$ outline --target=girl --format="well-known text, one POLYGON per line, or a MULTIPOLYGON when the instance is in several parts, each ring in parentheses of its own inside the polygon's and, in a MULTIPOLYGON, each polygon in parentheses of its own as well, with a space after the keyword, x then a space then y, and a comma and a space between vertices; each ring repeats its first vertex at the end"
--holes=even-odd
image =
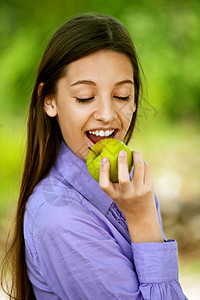
POLYGON ((60 27, 50 41, 44 53, 38 72, 29 111, 27 149, 25 165, 17 211, 14 241, 10 251, 13 255, 12 292, 16 299, 61 300, 108 299, 128 299, 175 300, 186 299, 178 280, 177 243, 173 240, 166 240, 162 228, 158 202, 154 190, 149 166, 143 159, 140 153, 133 152, 134 170, 129 175, 126 153, 120 152, 118 159, 119 182, 114 184, 109 179, 109 160, 105 157, 101 162, 99 183, 94 180, 87 171, 86 162, 89 147, 102 138, 111 137, 128 143, 132 135, 136 120, 141 82, 138 59, 131 39, 127 31, 120 22, 109 16, 97 14, 83 14, 73 18, 60 27))

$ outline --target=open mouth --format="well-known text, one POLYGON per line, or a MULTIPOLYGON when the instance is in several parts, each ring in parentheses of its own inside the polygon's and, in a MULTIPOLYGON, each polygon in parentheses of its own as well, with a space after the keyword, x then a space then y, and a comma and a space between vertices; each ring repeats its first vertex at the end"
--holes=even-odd
POLYGON ((106 134, 106 136, 102 130, 101 132, 100 130, 99 135, 93 133, 88 131, 86 131, 86 135, 88 139, 89 144, 92 146, 99 141, 103 139, 111 138, 115 138, 118 131, 118 129, 114 129, 116 130, 112 131, 110 135, 106 134))

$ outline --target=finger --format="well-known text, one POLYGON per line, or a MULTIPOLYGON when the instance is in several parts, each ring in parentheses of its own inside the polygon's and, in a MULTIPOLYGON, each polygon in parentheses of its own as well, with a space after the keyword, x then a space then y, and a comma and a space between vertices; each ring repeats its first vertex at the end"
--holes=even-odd
POLYGON ((111 195, 113 192, 113 188, 112 183, 111 183, 109 174, 110 166, 109 161, 107 157, 104 157, 101 161, 99 173, 99 185, 102 190, 111 196, 111 195))
POLYGON ((144 184, 144 172, 145 168, 144 163, 142 156, 140 152, 137 152, 133 151, 134 167, 133 176, 132 181, 133 181, 135 186, 140 186, 144 184))
POLYGON ((130 177, 128 168, 127 157, 127 152, 125 151, 120 151, 119 155, 118 156, 118 179, 119 183, 129 183, 130 181, 130 177))
POLYGON ((153 184, 151 170, 149 165, 145 160, 144 163, 145 167, 144 178, 144 184, 149 186, 151 189, 153 186, 153 184))
POLYGON ((127 155, 126 151, 120 151, 119 155, 118 156, 118 191, 125 196, 128 194, 129 194, 130 188, 130 178, 127 161, 127 155))

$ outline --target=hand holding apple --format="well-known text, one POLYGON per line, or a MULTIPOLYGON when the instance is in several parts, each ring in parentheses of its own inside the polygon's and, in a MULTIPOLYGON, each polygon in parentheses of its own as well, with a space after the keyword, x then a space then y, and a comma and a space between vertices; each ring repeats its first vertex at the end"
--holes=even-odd
POLYGON ((153 184, 149 165, 143 160, 142 155, 138 152, 133 152, 134 162, 134 169, 132 179, 131 181, 130 178, 127 161, 127 157, 126 152, 121 151, 118 157, 118 183, 112 183, 109 178, 110 164, 109 160, 107 158, 101 161, 99 180, 99 186, 110 198, 114 200, 124 215, 126 219, 131 239, 134 242, 142 243, 157 242, 163 242, 163 237, 159 223, 155 200, 153 184))
POLYGON ((126 145, 116 139, 103 139, 96 143, 88 153, 87 162, 87 168, 93 178, 98 181, 100 187, 110 198, 114 200, 123 213, 126 219, 131 239, 134 242, 163 242, 163 238, 159 223, 155 201, 153 185, 150 169, 149 165, 143 160, 142 155, 138 152, 133 152, 133 155, 126 145), (130 171, 132 166, 134 160, 134 170, 132 180, 130 180, 130 171))
POLYGON ((124 143, 117 139, 109 138, 107 139, 103 139, 98 142, 95 144, 93 146, 90 150, 87 157, 87 162, 86 160, 88 170, 92 177, 97 181, 99 181, 99 174, 101 161, 103 157, 107 157, 109 159, 110 167, 110 178, 111 182, 115 183, 118 182, 118 158, 119 152, 123 150, 126 151, 127 155, 127 160, 129 172, 130 174, 132 167, 133 163, 133 159, 132 154, 130 150, 124 143))

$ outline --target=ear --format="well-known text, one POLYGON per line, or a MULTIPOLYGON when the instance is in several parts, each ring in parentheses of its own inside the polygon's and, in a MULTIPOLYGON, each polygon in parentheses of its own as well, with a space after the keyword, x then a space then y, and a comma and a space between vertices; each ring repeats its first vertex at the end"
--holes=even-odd
POLYGON ((52 98, 48 96, 46 98, 45 96, 44 103, 44 110, 49 117, 55 117, 57 114, 57 107, 55 99, 52 96, 52 98))

